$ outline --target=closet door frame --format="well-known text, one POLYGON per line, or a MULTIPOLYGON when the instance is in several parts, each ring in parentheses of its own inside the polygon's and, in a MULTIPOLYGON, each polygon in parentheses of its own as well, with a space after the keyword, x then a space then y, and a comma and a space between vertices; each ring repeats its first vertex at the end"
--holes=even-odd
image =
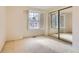
POLYGON ((61 11, 67 9, 72 8, 72 6, 71 6, 58 10, 58 39, 62 39, 60 37, 60 21, 61 11))
MULTIPOLYGON (((49 13, 50 15, 55 12, 57 12, 58 16, 58 39, 62 39, 60 37, 60 21, 61 11, 69 8, 72 8, 72 6, 68 6, 70 7, 66 7, 55 11, 49 13)), ((52 20, 52 19, 51 18, 51 20, 52 20)))

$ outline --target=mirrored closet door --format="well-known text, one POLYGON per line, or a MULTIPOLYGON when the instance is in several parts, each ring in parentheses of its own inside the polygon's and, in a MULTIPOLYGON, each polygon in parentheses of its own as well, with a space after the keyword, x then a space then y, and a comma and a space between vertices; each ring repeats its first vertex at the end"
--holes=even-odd
POLYGON ((66 9, 60 10, 60 39, 62 39, 69 42, 72 42, 72 8, 68 8, 66 9))
POLYGON ((49 30, 49 35, 54 37, 57 38, 58 38, 58 12, 52 12, 54 13, 50 13, 50 16, 49 27, 50 25, 49 30))
POLYGON ((70 7, 72 6, 68 7, 58 10, 54 12, 49 13, 49 17, 50 15, 49 20, 49 31, 48 32, 49 36, 51 36, 62 40, 68 42, 72 43, 72 7, 70 7))

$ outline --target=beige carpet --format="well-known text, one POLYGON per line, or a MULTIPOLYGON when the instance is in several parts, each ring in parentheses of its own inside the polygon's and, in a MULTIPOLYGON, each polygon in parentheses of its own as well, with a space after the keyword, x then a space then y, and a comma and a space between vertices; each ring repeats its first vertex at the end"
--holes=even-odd
MULTIPOLYGON (((72 38, 72 34, 65 33, 61 33, 60 36, 61 39, 71 42, 73 41, 72 38)), ((55 35, 51 35, 57 37, 58 37, 58 34, 53 34, 55 35)))
POLYGON ((5 46, 4 47, 2 52, 6 52, 10 53, 8 52, 12 53, 10 52, 15 53, 13 52, 17 53, 15 52, 19 53, 23 52, 28 53, 26 52, 33 53, 31 52, 36 53, 57 53, 62 52, 60 53, 65 52, 79 52, 78 50, 73 48, 71 45, 63 43, 51 38, 45 37, 44 37, 40 36, 42 37, 28 38, 20 40, 12 41, 6 42, 5 46))

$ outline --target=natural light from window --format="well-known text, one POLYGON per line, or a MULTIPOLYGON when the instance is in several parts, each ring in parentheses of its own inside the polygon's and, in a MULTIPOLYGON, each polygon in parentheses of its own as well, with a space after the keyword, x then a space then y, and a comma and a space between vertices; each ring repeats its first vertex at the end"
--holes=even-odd
POLYGON ((29 24, 28 28, 31 30, 35 29, 39 29, 40 27, 40 13, 35 11, 29 11, 29 17, 28 26, 29 24))

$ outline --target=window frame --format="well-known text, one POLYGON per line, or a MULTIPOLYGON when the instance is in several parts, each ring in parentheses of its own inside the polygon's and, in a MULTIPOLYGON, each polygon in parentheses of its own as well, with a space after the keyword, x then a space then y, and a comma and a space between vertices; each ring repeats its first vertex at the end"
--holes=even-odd
POLYGON ((40 23, 41 19, 40 21, 40 15, 41 15, 40 11, 29 10, 28 13, 28 21, 27 22, 28 26, 27 26, 29 31, 33 31, 41 29, 40 28, 40 23), (39 21, 39 28, 37 29, 30 29, 29 25, 30 27, 29 20, 29 14, 30 12, 37 13, 39 13, 38 19, 39 21))

